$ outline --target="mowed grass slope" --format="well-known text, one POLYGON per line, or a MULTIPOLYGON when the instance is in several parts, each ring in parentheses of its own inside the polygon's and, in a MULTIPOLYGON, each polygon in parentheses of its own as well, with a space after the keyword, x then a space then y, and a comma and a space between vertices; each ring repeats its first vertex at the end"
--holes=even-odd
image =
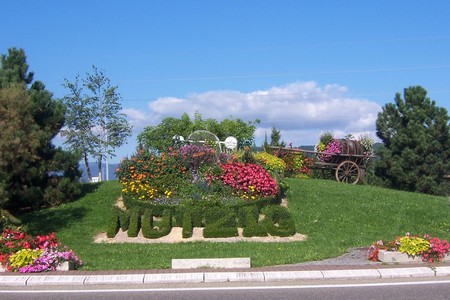
POLYGON ((250 242, 228 243, 210 243, 204 242, 169 244, 94 244, 93 239, 96 234, 106 231, 110 211, 113 204, 120 195, 120 186, 117 181, 85 185, 85 195, 78 200, 55 208, 43 210, 22 216, 31 233, 40 234, 55 232, 59 240, 73 249, 83 261, 85 270, 112 270, 170 268, 172 258, 250 257, 253 266, 289 264, 338 256, 346 252, 348 248, 369 246, 373 242, 380 239, 391 239, 408 231, 419 235, 426 233, 450 240, 450 203, 448 198, 395 191, 368 186, 343 184, 328 180, 305 180, 289 179, 288 204, 296 223, 298 232, 308 235, 308 240, 304 242, 278 243, 256 243, 250 242))

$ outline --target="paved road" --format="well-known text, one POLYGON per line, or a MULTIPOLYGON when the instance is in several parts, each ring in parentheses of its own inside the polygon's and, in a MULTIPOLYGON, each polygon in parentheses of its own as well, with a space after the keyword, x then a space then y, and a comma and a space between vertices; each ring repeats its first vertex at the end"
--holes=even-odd
POLYGON ((111 300, 162 299, 166 300, 175 299, 213 299, 217 300, 230 299, 262 300, 267 299, 316 299, 320 300, 343 299, 353 300, 360 299, 379 299, 414 300, 418 299, 448 300, 450 293, 450 279, 421 280, 371 281, 356 281, 348 282, 340 280, 325 282, 295 282, 279 284, 274 283, 270 285, 250 284, 241 285, 228 283, 217 285, 202 285, 178 287, 171 286, 157 287, 128 286, 130 287, 98 286, 87 289, 74 288, 70 289, 58 288, 11 289, 0 291, 0 299, 19 300, 41 300, 82 299, 111 300))

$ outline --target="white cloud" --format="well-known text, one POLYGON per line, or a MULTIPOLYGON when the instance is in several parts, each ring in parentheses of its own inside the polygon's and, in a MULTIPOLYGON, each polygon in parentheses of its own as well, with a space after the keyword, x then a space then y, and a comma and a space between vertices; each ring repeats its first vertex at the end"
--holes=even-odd
POLYGON ((149 119, 148 114, 140 110, 139 110, 132 108, 126 108, 121 110, 121 112, 126 115, 127 115, 130 125, 132 126, 134 130, 142 130, 147 124, 148 126, 149 119))
POLYGON ((315 82, 309 81, 307 82, 297 82, 264 90, 260 90, 247 93, 227 90, 223 91, 210 91, 188 95, 184 98, 167 97, 158 99, 149 103, 147 112, 139 111, 135 109, 124 109, 123 112, 127 114, 131 123, 141 129, 146 125, 154 125, 160 122, 165 117, 179 117, 184 113, 188 113, 192 117, 197 110, 204 118, 213 118, 219 120, 226 118, 240 118, 247 121, 261 120, 260 126, 255 133, 257 140, 263 141, 266 131, 269 139, 272 125, 281 130, 282 140, 298 145, 312 144, 316 142, 321 132, 327 131, 332 132, 338 137, 342 137, 350 133, 357 137, 362 133, 374 135, 377 114, 381 109, 380 105, 367 99, 351 98, 346 95, 347 91, 346 87, 334 84, 321 87, 315 82))

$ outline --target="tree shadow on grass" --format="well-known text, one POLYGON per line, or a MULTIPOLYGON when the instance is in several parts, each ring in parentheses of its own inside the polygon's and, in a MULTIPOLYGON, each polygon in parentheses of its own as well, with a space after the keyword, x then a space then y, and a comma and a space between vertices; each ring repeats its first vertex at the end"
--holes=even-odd
MULTIPOLYGON (((26 227, 28 233, 33 235, 40 234, 45 234, 58 231, 82 220, 82 219, 86 214, 88 210, 86 207, 71 207, 71 204, 67 205, 61 204, 62 205, 51 208, 45 208, 31 212, 26 212, 19 216, 21 221, 26 227)), ((103 182, 99 182, 97 183, 86 183, 81 185, 81 192, 79 197, 66 204, 75 202, 89 194, 94 193, 99 189, 103 182)))
POLYGON ((51 232, 55 232, 69 226, 74 223, 78 222, 86 215, 87 209, 83 207, 59 207, 54 209, 46 209, 27 214, 22 216, 21 219, 23 224, 26 224, 27 232, 34 235, 41 234, 46 234, 51 232))
POLYGON ((80 196, 75 200, 77 200, 87 195, 88 194, 96 192, 102 184, 102 182, 99 182, 95 183, 85 183, 81 184, 81 191, 80 196))

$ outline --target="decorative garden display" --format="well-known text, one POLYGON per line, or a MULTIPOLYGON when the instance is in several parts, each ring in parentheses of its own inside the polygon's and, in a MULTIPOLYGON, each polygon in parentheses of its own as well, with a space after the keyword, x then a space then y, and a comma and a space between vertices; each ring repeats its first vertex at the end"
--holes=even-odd
MULTIPOLYGON (((243 229, 243 236, 290 236, 296 234, 294 222, 286 208, 280 205, 286 186, 282 184, 278 174, 269 170, 265 165, 255 161, 249 151, 226 153, 222 152, 219 140, 211 133, 204 131, 198 131, 188 137, 187 141, 177 136, 174 146, 161 153, 151 153, 141 150, 130 158, 122 161, 116 175, 123 186, 122 193, 124 208, 113 207, 107 234, 110 238, 115 236, 119 230, 126 231, 129 237, 136 237, 140 231, 145 238, 157 238, 168 235, 174 227, 183 227, 183 238, 191 238, 194 227, 203 227, 203 237, 210 238, 232 237, 238 235, 238 227, 243 229)), ((229 151, 237 144, 234 138, 229 138, 225 145, 229 151)))
POLYGON ((301 153, 304 156, 308 158, 313 162, 311 168, 319 169, 323 172, 328 170, 333 172, 337 181, 340 182, 355 184, 359 182, 364 178, 365 170, 369 163, 372 157, 372 144, 362 140, 346 139, 338 139, 330 138, 330 140, 325 143, 319 143, 316 147, 316 151, 306 150, 300 148, 267 146, 278 156, 281 151, 301 153))
POLYGON ((409 233, 407 233, 403 236, 397 237, 393 240, 387 242, 382 240, 373 243, 369 249, 368 254, 368 259, 374 261, 380 261, 386 263, 402 263, 423 261, 431 263, 445 261, 450 261, 450 243, 446 240, 442 240, 436 237, 432 237, 426 233, 423 237, 413 236, 409 233))
POLYGON ((82 263, 72 250, 69 249, 65 246, 60 244, 53 233, 41 236, 30 236, 20 228, 14 229, 5 228, 1 233, 0 238, 0 270, 13 272, 32 273, 47 271, 64 270, 72 269, 81 266, 82 263))

